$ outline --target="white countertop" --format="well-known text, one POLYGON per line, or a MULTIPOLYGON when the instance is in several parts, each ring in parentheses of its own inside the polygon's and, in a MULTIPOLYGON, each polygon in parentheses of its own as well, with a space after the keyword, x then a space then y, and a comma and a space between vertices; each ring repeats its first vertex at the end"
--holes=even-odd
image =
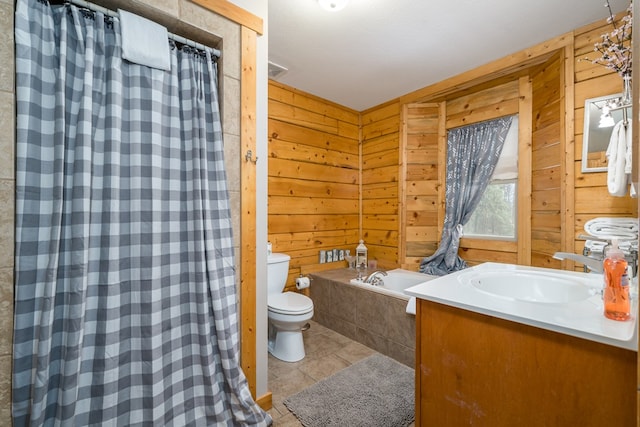
MULTIPOLYGON (((404 293, 414 297, 495 317, 631 350, 638 351, 637 330, 637 317, 638 309, 637 298, 633 298, 631 310, 632 318, 626 321, 616 321, 606 318, 603 313, 603 303, 601 295, 597 293, 586 299, 565 303, 551 303, 526 301, 508 297, 495 295, 479 290, 466 279, 475 272, 481 273, 493 271, 533 274, 539 273, 550 274, 579 282, 595 290, 602 288, 602 274, 585 273, 496 263, 485 263, 428 281, 406 289, 404 293)), ((512 286, 518 286, 517 279, 512 286)))

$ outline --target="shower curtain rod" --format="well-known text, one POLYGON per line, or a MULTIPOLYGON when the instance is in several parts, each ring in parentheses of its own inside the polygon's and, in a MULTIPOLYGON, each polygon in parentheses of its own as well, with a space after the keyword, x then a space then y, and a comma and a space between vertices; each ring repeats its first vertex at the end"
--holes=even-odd
MULTIPOLYGON (((221 53, 220 50, 205 46, 205 45, 186 38, 169 32, 168 34, 169 38, 179 43, 201 50, 211 49, 213 55, 219 58, 221 53)), ((67 0, 64 2, 73 4, 80 7, 88 9, 95 12, 100 12, 106 15, 113 17, 118 17, 118 13, 98 5, 88 2, 84 0, 67 0)))

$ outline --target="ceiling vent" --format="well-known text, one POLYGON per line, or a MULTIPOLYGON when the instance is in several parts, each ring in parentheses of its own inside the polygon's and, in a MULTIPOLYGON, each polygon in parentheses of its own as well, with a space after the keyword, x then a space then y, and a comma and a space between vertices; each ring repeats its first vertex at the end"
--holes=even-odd
POLYGON ((275 80, 285 74, 288 70, 288 69, 278 64, 277 64, 270 61, 268 63, 268 77, 275 80))

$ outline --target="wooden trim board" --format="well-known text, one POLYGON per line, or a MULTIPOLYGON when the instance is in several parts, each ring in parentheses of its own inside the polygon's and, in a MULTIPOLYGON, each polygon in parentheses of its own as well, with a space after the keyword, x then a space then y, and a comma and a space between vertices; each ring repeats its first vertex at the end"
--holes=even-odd
POLYGON ((266 394, 256 398, 256 402, 262 409, 266 411, 270 410, 273 406, 272 398, 272 394, 271 392, 267 392, 266 394))
POLYGON ((240 300, 241 366, 247 379, 252 395, 256 396, 256 254, 256 164, 254 163, 256 150, 256 104, 257 100, 256 85, 256 33, 246 27, 241 27, 241 56, 242 60, 241 93, 241 132, 240 141, 241 149, 240 154, 241 190, 241 211, 240 284, 240 300), (244 157, 250 150, 253 154, 249 160, 244 157))
POLYGON ((518 254, 517 256, 518 264, 525 265, 531 265, 531 194, 532 176, 531 178, 532 156, 531 150, 532 142, 532 82, 529 76, 519 78, 519 91, 520 95, 519 108, 519 146, 518 161, 519 165, 518 186, 518 254))

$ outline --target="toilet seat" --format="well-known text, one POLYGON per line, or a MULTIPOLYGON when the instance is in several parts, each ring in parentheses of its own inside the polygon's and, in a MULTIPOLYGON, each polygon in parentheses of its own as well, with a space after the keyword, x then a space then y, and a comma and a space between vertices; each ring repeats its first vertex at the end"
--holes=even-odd
POLYGON ((313 301, 307 296, 294 292, 284 292, 284 293, 269 295, 268 300, 268 310, 275 313, 297 315, 306 313, 313 310, 313 301))

